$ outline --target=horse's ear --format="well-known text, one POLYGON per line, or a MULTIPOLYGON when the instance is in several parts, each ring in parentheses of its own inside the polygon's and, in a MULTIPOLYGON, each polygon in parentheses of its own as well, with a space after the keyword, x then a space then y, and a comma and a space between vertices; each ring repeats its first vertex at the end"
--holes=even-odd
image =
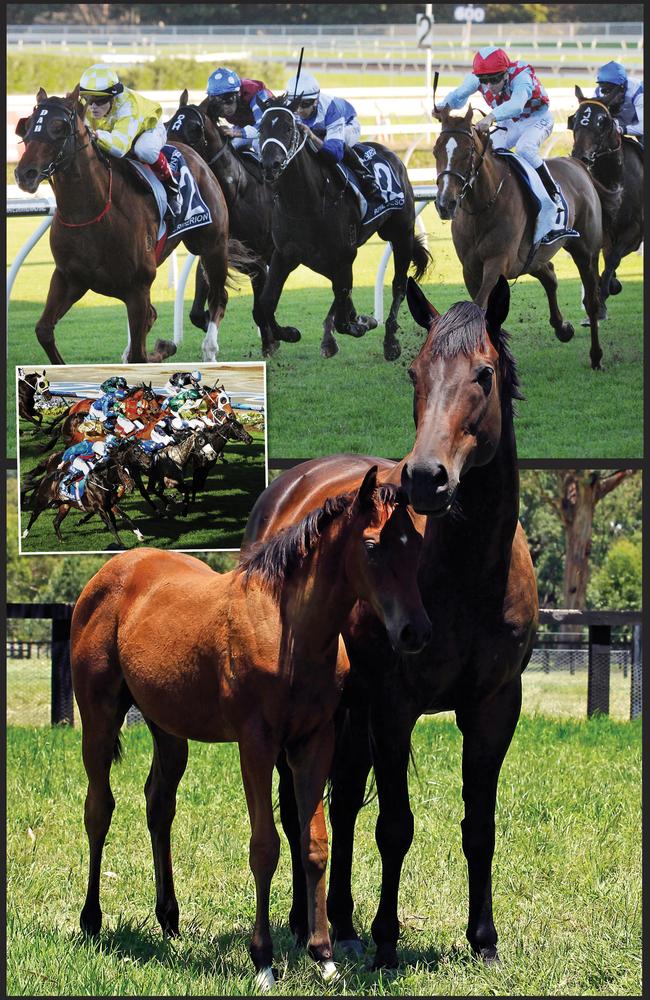
POLYGON ((586 99, 584 95, 582 90, 579 85, 575 85, 574 92, 576 97, 579 102, 583 101, 586 99))
POLYGON ((567 120, 567 128, 572 131, 574 130, 575 120, 575 113, 571 115, 570 115, 567 120))
POLYGON ((471 125, 474 112, 473 108, 470 104, 466 113, 464 117, 465 124, 471 125))
POLYGON ((73 90, 66 95, 66 100, 72 103, 79 103, 80 88, 78 83, 73 90))
POLYGON ((18 137, 22 139, 25 137, 27 130, 27 124, 31 116, 27 116, 19 119, 16 126, 15 133, 18 137))
POLYGON ((366 473, 354 501, 352 509, 354 513, 359 513, 369 509, 373 504, 373 495, 377 485, 377 476, 378 466, 374 464, 366 473))
POLYGON ((408 306, 412 316, 416 323, 428 331, 434 318, 438 318, 440 315, 433 305, 429 302, 416 281, 409 275, 407 282, 407 289, 406 294, 408 306))
POLYGON ((493 344, 497 346, 500 331, 509 311, 510 297, 510 288, 505 277, 500 275, 489 296, 486 312, 486 327, 493 344))
POLYGON ((188 103, 188 90, 185 88, 180 96, 179 103, 179 107, 185 107, 188 103))
POLYGON ((36 100, 37 106, 44 102, 47 98, 47 94, 44 88, 40 87, 36 95, 36 100))

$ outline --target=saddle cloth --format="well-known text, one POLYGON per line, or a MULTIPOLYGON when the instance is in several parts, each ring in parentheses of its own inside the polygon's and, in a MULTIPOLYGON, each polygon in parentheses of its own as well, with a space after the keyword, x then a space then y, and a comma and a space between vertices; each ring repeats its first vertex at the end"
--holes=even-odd
POLYGON ((162 150, 179 185, 182 201, 182 211, 170 221, 166 219, 167 197, 164 186, 153 173, 150 166, 130 157, 127 158, 128 163, 147 184, 154 195, 158 209, 160 222, 157 237, 158 242, 164 237, 171 239, 190 229, 198 228, 211 223, 211 214, 201 195, 195 180, 186 163, 181 151, 170 145, 164 145, 162 150))
POLYGON ((360 190, 358 180, 355 174, 342 162, 335 165, 352 189, 359 203, 362 225, 370 224, 383 215, 404 208, 405 194, 400 181, 395 172, 390 162, 386 159, 372 146, 360 143, 354 146, 355 151, 364 162, 373 172, 378 186, 381 190, 382 196, 368 200, 360 190))
MULTIPOLYGON (((509 150, 498 149, 493 151, 498 156, 507 157, 508 161, 523 184, 524 188, 529 196, 529 201, 537 214, 533 239, 533 245, 538 244, 555 227, 558 207, 546 191, 539 176, 533 167, 525 160, 509 150)), ((569 225, 567 205, 562 194, 565 210, 565 217, 569 225)))

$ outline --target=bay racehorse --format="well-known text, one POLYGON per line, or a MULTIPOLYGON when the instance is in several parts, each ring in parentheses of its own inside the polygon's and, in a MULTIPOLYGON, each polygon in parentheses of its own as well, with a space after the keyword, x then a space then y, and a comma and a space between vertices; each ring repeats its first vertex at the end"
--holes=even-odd
POLYGON ((621 290, 621 283, 616 277, 616 269, 623 257, 638 249, 643 238, 644 198, 643 177, 643 151, 636 139, 624 137, 619 131, 604 98, 594 99, 585 98, 580 86, 575 86, 575 93, 579 103, 578 110, 568 119, 568 126, 573 132, 573 146, 571 155, 585 164, 594 178, 608 189, 621 191, 620 207, 613 217, 605 219, 603 252, 605 267, 600 279, 601 319, 607 317, 605 302, 610 294, 618 294, 621 290))
MULTIPOLYGON (((50 426, 51 438, 40 448, 43 452, 52 448, 61 437, 68 446, 86 439, 95 440, 105 437, 106 432, 101 422, 97 421, 94 428, 82 426, 89 421, 89 411, 96 398, 81 398, 72 403, 50 426)), ((148 385, 144 382, 128 389, 122 407, 125 415, 130 421, 139 420, 146 427, 137 431, 135 436, 148 438, 148 431, 160 416, 162 399, 153 391, 151 381, 148 385)))
MULTIPOLYGON (((392 303, 385 323, 384 356, 387 360, 396 360, 402 351, 396 336, 398 329, 397 314, 405 295, 408 269, 413 262, 417 278, 423 276, 432 260, 421 239, 414 232, 415 211, 413 191, 404 165, 392 151, 376 143, 370 143, 390 164, 404 191, 405 199, 403 207, 362 226, 359 205, 351 189, 313 149, 294 113, 294 102, 281 98, 266 100, 259 126, 259 140, 264 177, 274 190, 272 225, 274 249, 261 303, 267 323, 271 324, 287 277, 300 263, 330 279, 334 293, 334 300, 324 322, 321 355, 328 358, 337 353, 338 347, 333 330, 359 338, 378 324, 373 317, 357 315, 352 302, 353 265, 359 247, 376 233, 392 245, 395 271, 392 286, 392 303)), ((286 328, 282 339, 299 339, 299 330, 286 328)))
MULTIPOLYGON (((376 836, 382 864, 382 880, 378 911, 372 923, 376 968, 397 965, 398 895, 401 867, 414 835, 407 776, 411 733, 419 715, 453 709, 463 737, 462 791, 465 808, 461 837, 469 874, 469 916, 466 935, 473 950, 487 962, 497 961, 497 935, 493 919, 491 870, 495 841, 495 810, 498 776, 520 714, 521 674, 530 657, 537 614, 537 590, 530 552, 518 518, 519 486, 512 404, 519 396, 516 369, 502 326, 508 311, 509 287, 502 276, 488 299, 486 312, 473 302, 455 303, 442 317, 409 278, 408 301, 417 322, 429 330, 426 341, 408 371, 414 388, 415 443, 400 463, 357 455, 341 455, 304 462, 280 475, 259 498, 252 511, 244 537, 243 550, 303 518, 326 494, 355 488, 371 465, 378 465, 380 481, 400 485, 407 494, 423 537, 418 578, 424 605, 433 625, 432 640, 418 655, 404 659, 392 650, 383 627, 368 604, 358 603, 344 624, 343 635, 351 664, 333 770, 330 816, 333 836, 328 912, 335 938, 350 950, 360 950, 360 941, 352 920, 353 904, 351 874, 355 820, 363 802, 369 768, 374 766, 379 802, 376 836)), ((280 806, 294 861, 294 895, 289 922, 299 940, 305 937, 305 891, 295 869, 297 828, 290 784, 281 761, 280 806)))
MULTIPOLYGON (((166 125, 171 138, 189 145, 205 160, 219 182, 228 207, 231 235, 251 250, 256 258, 242 269, 250 277, 253 293, 253 319, 261 334, 263 355, 267 356, 275 352, 281 339, 296 339, 290 332, 285 338, 285 331, 271 316, 269 328, 259 304, 273 250, 271 223, 273 193, 270 187, 264 184, 260 168, 252 165, 249 157, 240 157, 234 150, 230 139, 207 115, 207 99, 199 106, 188 104, 188 93, 185 89, 180 97, 179 108, 166 125)), ((204 309, 206 285, 201 269, 197 269, 195 295, 189 318, 195 326, 205 328, 206 316, 204 309)))
POLYGON ((437 210, 442 219, 451 219, 452 240, 462 267, 465 284, 474 301, 483 307, 500 274, 511 279, 528 272, 540 281, 548 298, 551 324, 558 339, 567 343, 574 335, 574 326, 564 320, 557 302, 557 279, 551 258, 562 248, 569 253, 578 269, 585 293, 585 307, 589 318, 591 337, 590 357, 592 369, 600 369, 602 356, 598 333, 599 292, 598 259, 603 239, 603 210, 611 214, 619 206, 620 194, 608 191, 593 178, 579 161, 570 157, 553 158, 546 161, 549 170, 565 196, 569 211, 568 224, 580 233, 580 238, 570 237, 540 247, 533 253, 534 217, 520 181, 505 158, 494 154, 488 135, 482 136, 472 123, 473 110, 471 106, 464 116, 454 115, 445 107, 433 111, 441 122, 441 131, 433 149, 438 179, 437 210))
POLYGON ((83 724, 82 749, 88 784, 84 818, 90 849, 88 889, 81 915, 82 930, 97 935, 102 922, 99 894, 102 851, 114 806, 109 778, 112 761, 120 757, 120 728, 129 707, 136 703, 152 733, 155 752, 145 791, 155 870, 156 915, 165 934, 179 934, 179 909, 174 890, 170 845, 177 787, 187 765, 189 739, 211 742, 237 741, 252 831, 249 858, 256 885, 257 907, 250 950, 261 989, 274 984, 268 898, 280 847, 273 814, 272 773, 279 751, 285 747, 295 786, 300 820, 302 859, 308 890, 309 951, 328 979, 335 976, 325 905, 325 875, 328 850, 322 798, 333 746, 333 719, 349 664, 338 631, 358 597, 370 603, 399 653, 415 652, 430 638, 430 627, 417 587, 416 570, 420 541, 399 488, 376 488, 376 469, 371 469, 354 493, 328 500, 322 507, 257 550, 235 571, 221 576, 193 556, 150 549, 120 555, 108 561, 85 587, 75 606, 71 628, 72 680, 83 724))
MULTIPOLYGON (((181 243, 181 237, 168 240, 157 258, 158 209, 153 196, 125 160, 103 155, 83 119, 85 110, 78 100, 78 87, 64 98, 50 97, 40 87, 32 115, 20 121, 15 132, 25 140, 25 148, 14 174, 19 188, 33 194, 43 179, 49 180, 58 204, 50 230, 50 243, 55 265, 44 310, 36 325, 36 334, 51 363, 65 363, 55 343, 55 325, 88 290, 123 300, 128 312, 129 342, 123 358, 127 362, 161 361, 175 352, 175 344, 159 339, 151 352, 146 352, 146 337, 157 315, 149 297, 157 266, 181 243)), ((203 360, 214 360, 218 346, 218 328, 226 307, 229 254, 228 213, 221 189, 203 160, 187 147, 178 145, 211 213, 211 223, 184 233, 182 241, 189 251, 200 257, 207 278, 210 321, 203 345, 203 360)), ((230 258, 233 265, 242 248, 235 248, 230 258)))

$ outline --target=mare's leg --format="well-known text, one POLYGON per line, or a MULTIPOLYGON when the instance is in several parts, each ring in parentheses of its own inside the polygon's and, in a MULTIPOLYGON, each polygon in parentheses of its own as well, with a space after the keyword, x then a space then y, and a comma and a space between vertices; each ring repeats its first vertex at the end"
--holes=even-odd
POLYGON ((209 312, 205 309, 205 305, 208 293, 208 283, 205 277, 202 267, 196 267, 194 299, 190 311, 190 320, 195 327, 207 331, 209 319, 209 312))
POLYGON ((262 352, 264 357, 272 356, 278 349, 280 337, 276 333, 280 329, 273 316, 269 321, 260 304, 268 273, 267 268, 254 270, 250 277, 253 294, 253 319, 260 332, 262 344, 262 352))
MULTIPOLYGON (((557 291, 558 283, 552 260, 531 268, 530 273, 540 281, 546 293, 550 311, 549 321, 553 328, 556 336, 561 342, 568 342, 574 336, 574 328, 570 322, 564 320, 557 301, 557 291)), ((573 241, 569 240, 566 249, 573 241)))
MULTIPOLYGON (((111 790, 109 777, 112 762, 119 758, 119 731, 132 700, 125 685, 114 686, 111 682, 102 685, 102 691, 76 691, 82 719, 82 753, 84 766, 88 777, 88 788, 85 802, 84 819, 90 850, 88 888, 80 919, 81 930, 90 935, 98 934, 103 921, 99 899, 101 860, 105 840, 108 832, 115 803, 111 790)), ((92 667, 98 680, 102 680, 104 665, 95 658, 92 667)))
POLYGON ((175 936, 179 935, 179 909, 174 887, 171 853, 171 828, 176 810, 176 791, 186 767, 188 756, 188 744, 186 740, 167 734, 150 721, 146 720, 154 740, 154 752, 152 764, 144 789, 147 807, 147 822, 151 837, 155 873, 156 895, 156 915, 164 935, 175 936))
MULTIPOLYGON (((156 318, 156 312, 150 301, 150 285, 143 284, 131 291, 125 301, 128 316, 129 332, 129 341, 123 356, 124 363, 139 363, 146 362, 159 363, 175 353, 176 345, 171 341, 160 339, 156 341, 153 351, 147 353, 146 346, 146 338, 156 318)), ((155 277, 155 271, 151 279, 155 277)))
POLYGON ((281 823, 290 847, 292 870, 292 904, 289 916, 289 925, 298 947, 306 947, 309 931, 307 909, 307 891, 305 873, 302 863, 300 823, 294 788, 293 775, 287 761, 285 752, 282 751, 276 763, 279 776, 279 799, 281 823))
POLYGON ((327 904, 334 940, 347 952, 360 954, 363 949, 352 920, 353 906, 351 883, 354 831, 357 816, 363 804, 367 780, 371 765, 367 709, 350 709, 341 716, 332 771, 332 781, 329 813, 332 830, 331 868, 327 904))
POLYGON ((88 289, 87 285, 72 284, 66 280, 60 271, 56 269, 52 276, 44 309, 35 327, 37 338, 52 364, 61 364, 65 363, 56 346, 54 332, 55 325, 67 312, 85 293, 88 289))
POLYGON ((590 352, 591 368, 597 370, 601 368, 602 351, 599 341, 599 329, 598 318, 600 306, 600 296, 598 276, 598 250, 591 254, 581 245, 582 241, 569 241, 567 249, 578 269, 584 290, 584 304, 590 323, 591 343, 590 352))
POLYGON ((310 956, 321 964, 321 970, 326 980, 335 978, 336 970, 332 960, 332 948, 328 930, 326 902, 326 872, 328 853, 328 840, 322 800, 326 780, 330 770, 334 746, 334 725, 331 721, 315 731, 305 740, 287 750, 287 758, 293 774, 300 829, 301 852, 307 887, 308 926, 309 930, 308 949, 310 956))
POLYGON ((275 320, 275 312, 286 280, 289 275, 300 263, 296 260, 290 260, 274 250, 263 289, 259 298, 259 305, 261 312, 262 323, 267 324, 272 331, 275 339, 290 342, 298 342, 301 337, 300 331, 292 326, 280 327, 275 320))
POLYGON ((258 732, 254 726, 250 726, 245 738, 240 740, 239 747, 241 768, 251 825, 249 859, 256 886, 256 911, 255 924, 250 946, 250 952, 257 974, 257 985, 267 991, 273 984, 276 978, 272 968, 273 949, 269 921, 270 884, 278 863, 280 843, 274 820, 272 800, 272 773, 280 749, 269 744, 269 740, 258 732))
POLYGON ((203 267, 208 286, 207 291, 207 301, 209 316, 205 338, 202 343, 202 361, 215 361, 219 351, 218 337, 219 327, 225 313, 228 297, 228 293, 225 286, 228 274, 228 265, 227 246, 221 245, 210 251, 202 253, 199 266, 203 267))
POLYGON ((457 724, 463 735, 462 779, 465 814, 461 824, 463 850, 468 864, 469 896, 469 917, 466 935, 473 950, 487 963, 498 962, 497 933, 493 922, 491 872, 495 841, 495 813, 497 786, 500 770, 518 720, 521 706, 521 678, 517 677, 511 684, 501 690, 498 696, 456 711, 457 724))

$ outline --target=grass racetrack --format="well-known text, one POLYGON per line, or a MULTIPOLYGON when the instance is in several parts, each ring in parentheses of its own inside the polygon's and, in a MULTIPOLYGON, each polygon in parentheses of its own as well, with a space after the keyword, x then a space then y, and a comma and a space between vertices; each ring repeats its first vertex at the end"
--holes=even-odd
MULTIPOLYGON (((634 253, 623 260, 618 272, 624 291, 609 301, 609 319, 601 325, 604 371, 592 372, 589 365, 589 330, 581 327, 581 285, 570 256, 560 250, 554 259, 559 279, 559 305, 577 331, 571 343, 560 344, 549 325, 546 296, 538 282, 527 275, 511 284, 511 310, 505 326, 510 332, 526 399, 519 404, 516 425, 519 456, 527 459, 568 457, 590 459, 637 457, 642 454, 643 342, 642 257, 634 253)), ((326 362, 319 355, 322 323, 332 298, 328 280, 301 267, 289 278, 278 309, 278 322, 299 326, 304 336, 299 344, 284 344, 267 365, 269 457, 301 459, 345 450, 399 458, 409 451, 413 441, 412 394, 406 370, 423 343, 423 332, 415 326, 405 305, 400 312, 402 356, 396 363, 385 363, 382 350, 383 326, 358 340, 338 335, 340 354, 326 362)), ((13 290, 9 315, 8 427, 10 454, 15 446, 13 365, 36 366, 47 361, 33 330, 43 306, 53 267, 47 236, 37 244, 20 271, 13 290)), ((126 311, 121 303, 89 293, 57 325, 57 341, 66 363, 119 362, 126 343, 126 311)), ((422 286, 440 312, 467 296, 450 236, 450 224, 442 222, 431 205, 423 213, 434 263, 422 286)), ((260 342, 252 320, 250 284, 242 277, 239 291, 232 291, 220 335, 220 361, 259 360, 260 342)), ((355 264, 354 302, 361 313, 372 313, 374 278, 385 244, 375 237, 361 250, 355 264)), ((151 295, 159 315, 148 339, 172 338, 174 289, 167 289, 167 265, 162 266, 151 295)), ((193 363, 200 359, 201 333, 188 323, 189 301, 186 297, 185 339, 173 361, 193 363)), ((11 219, 8 223, 8 261, 36 227, 35 219, 11 219)), ((388 270, 384 299, 387 314, 392 263, 388 270)), ((181 268, 185 250, 178 252, 181 268)))
MULTIPOLYGON (((473 959, 464 936, 467 914, 466 866, 461 848, 460 735, 449 716, 424 719, 416 728, 410 786, 416 836, 403 868, 400 898, 400 967, 394 976, 368 972, 362 960, 341 962, 345 983, 325 988, 328 995, 598 995, 641 995, 641 725, 599 717, 590 722, 523 715, 504 765, 499 788, 493 886, 502 966, 487 969, 473 959)), ((96 942, 83 940, 77 923, 86 887, 88 848, 82 820, 86 781, 82 765, 80 728, 9 727, 7 763, 7 991, 9 995, 249 995, 255 991, 248 946, 254 915, 254 886, 247 861, 249 829, 236 745, 191 744, 188 768, 180 787, 172 837, 182 938, 164 941, 154 915, 153 867, 142 790, 151 759, 151 740, 145 725, 136 725, 124 732, 125 759, 111 771, 116 807, 103 858, 101 890, 105 926, 96 942)), ((324 987, 307 953, 295 949, 288 925, 291 886, 288 848, 282 836, 281 860, 272 885, 271 919, 276 965, 282 977, 274 992, 280 995, 323 995, 324 987)), ((356 925, 371 951, 370 926, 378 900, 379 860, 374 841, 375 799, 359 815, 353 875, 356 925)))

